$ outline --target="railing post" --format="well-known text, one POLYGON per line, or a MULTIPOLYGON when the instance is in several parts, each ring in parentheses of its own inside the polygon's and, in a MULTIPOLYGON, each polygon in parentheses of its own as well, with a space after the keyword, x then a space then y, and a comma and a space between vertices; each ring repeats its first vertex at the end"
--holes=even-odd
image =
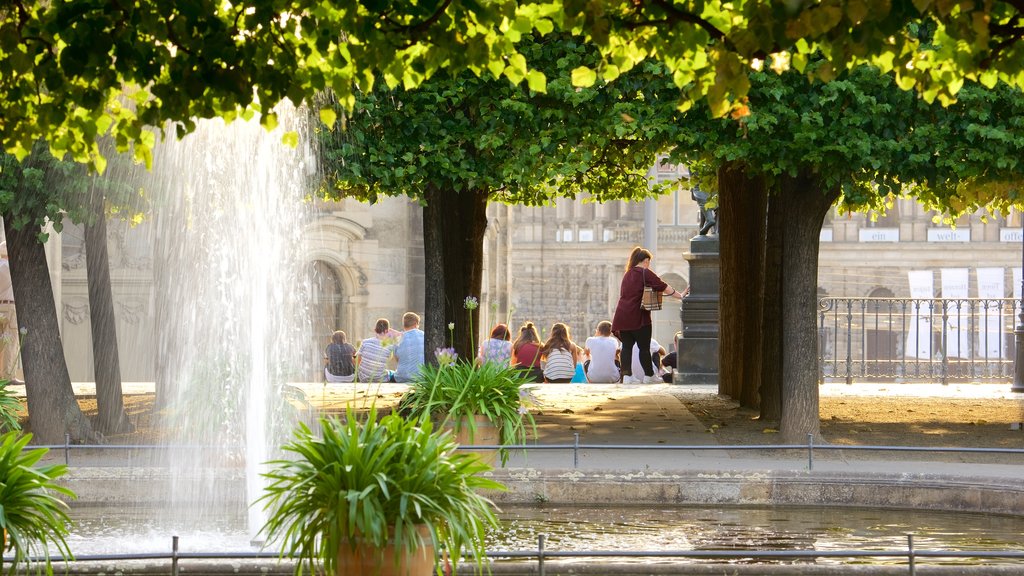
POLYGON ((846 371, 846 384, 849 385, 853 383, 852 374, 853 370, 852 363, 852 321, 853 317, 852 310, 852 300, 847 300, 847 327, 846 334, 847 338, 846 371))
POLYGON ((544 550, 545 536, 543 533, 538 535, 538 572, 539 576, 545 576, 544 555, 544 550))
MULTIPOLYGON (((941 345, 942 362, 941 363, 941 383, 948 386, 948 339, 949 335, 948 314, 948 302, 942 300, 940 304, 942 308, 941 345)), ((959 333, 955 336, 959 339, 959 333)))
POLYGON ((579 442, 580 438, 580 434, 578 432, 574 432, 574 444, 573 453, 574 469, 578 469, 579 442))
POLYGON ((914 547, 914 538, 912 533, 907 533, 908 548, 908 552, 909 572, 910 576, 915 576, 916 572, 916 561, 914 547))
POLYGON ((69 466, 70 441, 70 433, 65 433, 64 455, 65 457, 65 466, 69 466))
POLYGON ((809 433, 807 434, 808 440, 808 470, 813 472, 813 434, 809 433))
POLYGON ((171 576, 179 576, 178 554, 179 548, 179 536, 175 535, 172 538, 172 565, 171 576))

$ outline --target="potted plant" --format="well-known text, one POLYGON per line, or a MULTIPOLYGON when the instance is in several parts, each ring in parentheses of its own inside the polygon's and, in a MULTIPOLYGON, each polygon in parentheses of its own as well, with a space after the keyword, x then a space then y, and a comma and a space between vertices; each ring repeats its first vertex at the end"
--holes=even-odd
POLYGON ((302 423, 293 440, 282 448, 296 458, 271 461, 270 470, 262 475, 270 481, 259 501, 270 514, 260 533, 269 541, 281 540, 281 553, 297 556, 296 575, 322 567, 326 574, 394 574, 422 576, 428 573, 441 573, 434 547, 441 549, 455 564, 466 553, 481 572, 485 565, 484 531, 497 525, 493 502, 478 492, 483 489, 502 490, 504 486, 481 475, 491 468, 474 455, 458 452, 450 434, 435 432, 429 420, 408 420, 391 413, 378 420, 376 409, 372 407, 364 422, 359 421, 350 407, 343 421, 336 418, 319 418, 319 436, 302 423))
MULTIPOLYGON (((399 405, 399 412, 414 418, 432 417, 442 425, 453 428, 460 444, 497 445, 525 444, 529 430, 536 436, 536 426, 533 416, 528 409, 534 402, 533 394, 527 386, 531 381, 530 375, 507 364, 485 363, 478 365, 468 361, 458 361, 450 350, 440 350, 438 366, 424 366, 417 377, 410 384, 399 405)), ((502 465, 507 462, 508 454, 506 450, 500 449, 502 465)))
POLYGON ((36 466, 42 457, 49 452, 46 448, 25 449, 32 435, 12 431, 0 435, 0 515, 0 550, 6 551, 11 550, 14 554, 8 574, 23 565, 27 567, 33 562, 32 557, 44 557, 46 573, 53 574, 50 559, 50 544, 53 544, 59 554, 66 559, 71 559, 72 555, 65 539, 68 533, 69 519, 67 513, 68 506, 58 495, 72 499, 76 496, 71 490, 56 483, 56 479, 65 474, 68 468, 62 464, 36 466))

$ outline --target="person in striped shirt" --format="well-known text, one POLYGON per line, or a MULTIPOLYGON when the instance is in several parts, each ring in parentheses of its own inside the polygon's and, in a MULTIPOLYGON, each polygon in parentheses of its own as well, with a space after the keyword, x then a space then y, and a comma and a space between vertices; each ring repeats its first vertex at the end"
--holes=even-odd
POLYGON ((576 370, 576 365, 581 359, 581 350, 571 339, 568 326, 563 323, 555 323, 551 329, 549 338, 541 348, 541 356, 544 364, 543 369, 544 381, 550 383, 570 383, 576 370))

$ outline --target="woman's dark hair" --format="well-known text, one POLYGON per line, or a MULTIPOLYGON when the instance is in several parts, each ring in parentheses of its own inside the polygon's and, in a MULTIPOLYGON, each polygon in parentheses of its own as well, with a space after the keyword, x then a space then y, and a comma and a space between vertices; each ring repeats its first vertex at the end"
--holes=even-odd
POLYGON ((513 344, 513 349, 517 352, 522 345, 528 343, 539 343, 539 337, 533 322, 526 322, 520 329, 519 335, 513 344))
POLYGON ((628 259, 625 271, 627 272, 631 269, 647 259, 653 258, 651 252, 640 246, 636 246, 632 250, 628 259))
POLYGON ((381 318, 376 321, 375 330, 375 334, 385 334, 389 332, 390 328, 390 324, 387 319, 381 318))
POLYGON ((569 334, 569 329, 567 325, 559 322, 553 325, 548 339, 541 349, 541 354, 545 355, 554 349, 562 349, 572 352, 574 347, 569 334))
POLYGON ((490 334, 490 338, 498 340, 510 340, 510 334, 508 328, 505 324, 499 323, 493 327, 490 334))

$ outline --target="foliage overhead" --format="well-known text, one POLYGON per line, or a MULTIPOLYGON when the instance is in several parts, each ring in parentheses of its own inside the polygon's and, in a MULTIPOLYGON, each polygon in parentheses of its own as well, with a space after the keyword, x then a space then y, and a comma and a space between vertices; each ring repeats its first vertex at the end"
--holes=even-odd
POLYGON ((829 82, 807 82, 803 76, 794 72, 779 74, 762 72, 751 74, 750 115, 737 118, 714 118, 706 108, 695 108, 684 115, 675 150, 678 159, 692 163, 705 181, 713 177, 716 168, 724 162, 741 162, 750 173, 773 178, 783 174, 794 176, 808 170, 817 176, 823 190, 841 189, 840 208, 847 210, 883 210, 892 197, 911 191, 929 207, 954 217, 981 207, 1004 211, 1012 204, 1020 204, 1024 167, 1024 98, 1020 90, 1001 84, 989 89, 971 81, 963 86, 956 103, 945 107, 900 89, 892 75, 864 65, 829 82))
POLYGON ((572 70, 584 63, 596 63, 599 57, 593 48, 568 37, 553 34, 537 39, 525 39, 519 44, 531 69, 543 71, 548 80, 545 93, 499 80, 490 80, 465 73, 454 77, 438 76, 411 90, 391 89, 380 85, 368 93, 357 92, 350 116, 341 111, 344 129, 322 130, 321 147, 325 180, 322 192, 328 196, 351 196, 374 202, 378 195, 404 195, 422 199, 428 187, 464 192, 471 191, 487 193, 490 200, 529 205, 545 204, 558 196, 574 197, 586 191, 594 201, 642 197, 651 193, 646 173, 664 142, 676 95, 659 66, 651 63, 612 82, 579 89, 571 84, 572 70))
POLYGON ((967 78, 991 87, 999 79, 1019 85, 1024 77, 1021 8, 1016 0, 831 0, 812 2, 597 0, 498 0, 482 3, 471 0, 401 0, 397 2, 326 3, 300 0, 225 3, 216 1, 98 0, 91 2, 47 2, 40 0, 13 0, 0 7, 0 138, 4 149, 24 158, 38 139, 47 139, 57 157, 67 153, 101 171, 105 161, 95 142, 102 134, 113 134, 119 149, 149 161, 155 136, 144 127, 171 125, 178 136, 193 129, 197 118, 247 116, 258 110, 265 125, 274 126, 273 106, 286 98, 298 104, 330 88, 347 107, 358 89, 369 93, 380 78, 389 86, 414 87, 442 69, 505 78, 543 92, 546 75, 530 67, 515 43, 531 31, 546 35, 555 29, 585 35, 602 48, 603 61, 575 68, 572 80, 578 87, 616 78, 650 57, 663 61, 684 93, 679 101, 684 108, 706 96, 715 115, 723 115, 746 95, 751 66, 804 70, 810 55, 823 54, 828 64, 812 71, 825 80, 864 61, 895 72, 900 87, 919 86, 928 100, 950 101, 967 78))

